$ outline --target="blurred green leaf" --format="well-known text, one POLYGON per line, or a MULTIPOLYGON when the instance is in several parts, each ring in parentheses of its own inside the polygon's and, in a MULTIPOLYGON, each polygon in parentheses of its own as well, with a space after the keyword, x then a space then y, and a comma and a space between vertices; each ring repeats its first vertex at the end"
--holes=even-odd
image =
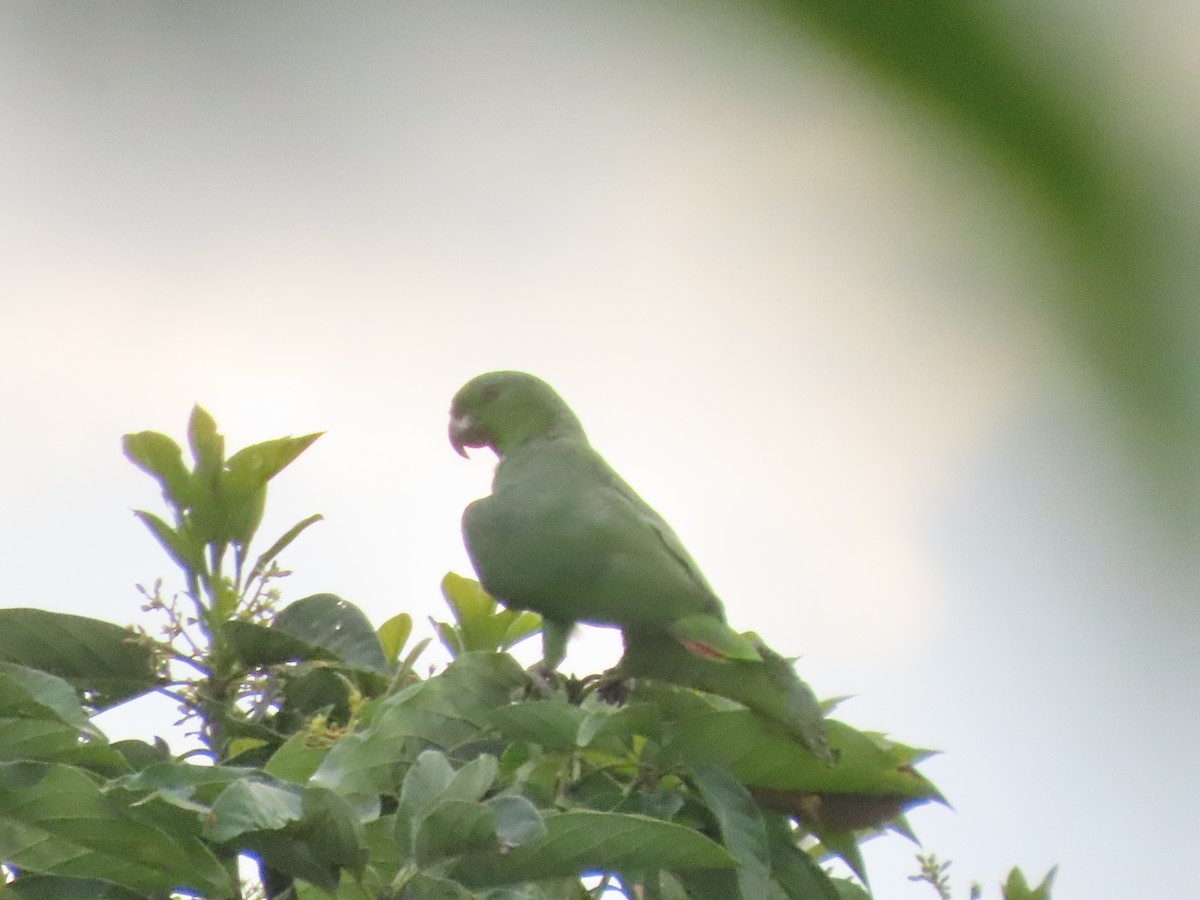
POLYGON ((1048 294, 1060 328, 1124 407, 1126 434, 1170 467, 1173 486, 1195 497, 1191 466, 1200 440, 1200 417, 1193 393, 1197 373, 1188 288, 1181 289, 1178 269, 1196 238, 1194 218, 1184 225, 1160 193, 1162 159, 1128 152, 1128 137, 1114 128, 1099 92, 1087 93, 1084 79, 1064 78, 1055 61, 1038 55, 1039 42, 1025 40, 1020 8, 940 0, 844 3, 833 0, 776 0, 771 4, 781 24, 820 37, 849 57, 860 71, 960 129, 969 146, 989 164, 1000 164, 1007 186, 1025 195, 1044 221, 1043 239, 1056 248, 1075 284, 1048 294))

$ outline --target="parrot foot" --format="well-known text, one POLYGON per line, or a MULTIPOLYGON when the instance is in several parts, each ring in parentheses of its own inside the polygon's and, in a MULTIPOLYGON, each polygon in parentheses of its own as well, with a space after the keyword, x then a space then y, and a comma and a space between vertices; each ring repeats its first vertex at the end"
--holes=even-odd
POLYGON ((632 695, 635 683, 633 679, 625 678, 615 671, 610 671, 596 676, 591 676, 594 680, 592 689, 600 700, 610 705, 621 706, 625 705, 632 695))

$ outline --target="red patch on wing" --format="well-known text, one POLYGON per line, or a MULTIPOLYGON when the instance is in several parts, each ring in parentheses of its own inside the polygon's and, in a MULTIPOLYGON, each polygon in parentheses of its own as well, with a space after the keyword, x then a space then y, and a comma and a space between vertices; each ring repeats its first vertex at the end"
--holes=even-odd
POLYGON ((713 648, 712 646, 702 642, 682 638, 678 638, 679 642, 691 653, 700 657, 710 659, 725 659, 724 655, 713 648))

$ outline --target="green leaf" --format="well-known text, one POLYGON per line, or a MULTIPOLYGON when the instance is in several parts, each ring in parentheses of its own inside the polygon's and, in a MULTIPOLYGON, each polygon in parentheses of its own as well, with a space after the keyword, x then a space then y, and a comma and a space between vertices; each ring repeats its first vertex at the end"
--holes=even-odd
POLYGON ((170 750, 167 744, 160 738, 155 738, 153 743, 133 739, 119 741, 112 743, 111 747, 122 755, 133 770, 139 771, 151 765, 167 761, 171 758, 170 750))
MULTIPOLYGON (((79 746, 80 731, 76 726, 68 725, 50 718, 13 717, 0 715, 0 761, 34 760, 65 761, 79 746)), ((4 688, 4 680, 0 677, 0 689, 4 688)))
POLYGON ((0 663, 0 715, 56 721, 99 739, 103 736, 91 723, 87 713, 81 706, 75 691, 68 683, 57 677, 42 671, 11 663, 0 663))
POLYGON ((230 488, 226 483, 228 473, 223 473, 219 493, 219 503, 222 525, 218 535, 219 540, 237 544, 244 548, 251 542, 264 515, 267 492, 265 485, 244 493, 230 488))
POLYGON ((356 688, 346 675, 327 665, 317 663, 300 665, 289 669, 282 679, 285 702, 280 727, 287 727, 286 723, 295 720, 309 720, 312 716, 323 713, 327 718, 338 724, 347 724, 351 715, 351 691, 356 688))
POLYGON ((188 575, 205 571, 202 545, 193 538, 190 529, 176 530, 156 515, 143 510, 133 510, 134 514, 150 531, 174 562, 188 575))
POLYGON ((322 789, 272 782, 256 770, 224 766, 210 767, 166 764, 118 781, 109 792, 114 798, 125 798, 146 824, 199 834, 203 828, 211 836, 230 839, 237 849, 254 855, 275 869, 332 889, 344 868, 359 874, 366 862, 363 833, 358 817, 378 818, 378 802, 364 804, 360 810, 352 809, 345 799, 322 789))
POLYGON ((587 716, 580 725, 575 739, 579 747, 590 747, 594 745, 604 745, 604 741, 613 741, 628 750, 632 750, 635 737, 643 737, 660 743, 662 738, 662 710, 652 703, 629 703, 616 709, 607 705, 598 705, 587 710, 587 716))
POLYGON ((836 896, 837 900, 873 900, 872 895, 858 883, 848 878, 834 878, 829 880, 833 885, 836 892, 836 896))
POLYGON ((764 817, 767 834, 772 877, 790 900, 839 900, 839 892, 829 877, 809 853, 799 847, 787 817, 779 813, 768 813, 764 817))
POLYGON ((447 623, 436 621, 431 618, 429 620, 437 636, 453 659, 466 652, 458 629, 447 623))
POLYGON ((492 810, 495 835, 502 847, 515 847, 546 835, 546 827, 541 815, 535 806, 525 796, 506 796, 491 797, 486 803, 492 810))
POLYGON ((499 766, 497 759, 489 754, 481 754, 458 770, 449 784, 442 793, 441 799, 465 800, 475 802, 480 800, 491 787, 498 774, 499 766))
POLYGON ((114 706, 157 687, 159 680, 155 652, 146 642, 137 640, 131 631, 111 623, 85 617, 28 608, 0 609, 0 660, 42 670, 63 679, 83 694, 88 705, 97 710, 114 706))
POLYGON ((135 797, 130 802, 139 807, 147 805, 149 798, 156 798, 178 809, 207 816, 213 803, 230 784, 248 777, 257 777, 257 770, 231 766, 210 766, 168 761, 149 765, 136 773, 112 780, 105 791, 110 794, 123 792, 135 797))
POLYGON ((295 524, 287 531, 266 551, 258 557, 249 575, 247 580, 251 581, 256 577, 265 572, 272 561, 306 529, 317 522, 322 521, 324 517, 320 514, 315 514, 295 524))
POLYGON ((447 879, 439 878, 425 872, 418 872, 412 878, 405 882, 403 890, 399 896, 404 900, 477 900, 476 896, 455 882, 447 879))
POLYGON ((423 866, 440 857, 461 852, 469 846, 478 847, 495 843, 492 809, 478 802, 494 781, 498 772, 498 763, 494 757, 484 754, 469 762, 456 772, 441 751, 427 750, 420 754, 404 779, 397 810, 396 840, 402 854, 415 859, 423 866))
POLYGON ((277 830, 302 818, 301 789, 292 785, 243 778, 229 784, 214 802, 205 835, 216 842, 227 842, 250 831, 277 830))
POLYGON ((255 490, 266 486, 267 482, 293 461, 323 434, 318 432, 299 437, 287 437, 271 440, 243 448, 234 454, 225 465, 230 484, 240 491, 255 490))
POLYGON ((226 871, 193 833, 170 832, 135 819, 130 809, 105 796, 90 776, 69 766, 48 763, 14 762, 0 764, 0 859, 24 872, 102 880, 147 894, 161 895, 170 890, 186 888, 224 896, 231 889, 226 871))
POLYGON ((242 664, 250 668, 279 665, 284 663, 302 661, 337 661, 337 656, 332 650, 316 645, 275 628, 246 620, 230 619, 220 624, 220 629, 228 645, 242 664))
POLYGON ((767 833, 761 811, 747 790, 723 767, 704 764, 689 767, 687 777, 715 819, 726 847, 738 862, 736 877, 737 896, 745 900, 756 900, 766 895, 770 874, 770 854, 768 848, 767 833))
POLYGON ((493 710, 508 703, 515 688, 528 682, 524 673, 510 656, 486 653, 461 655, 442 673, 367 706, 362 723, 355 733, 338 740, 312 778, 315 783, 346 793, 380 794, 394 792, 402 769, 413 762, 420 751, 431 747, 448 749, 478 738, 490 729, 493 710))
POLYGON ((495 709, 490 720, 509 741, 529 741, 550 749, 570 750, 575 747, 580 728, 588 714, 578 707, 558 700, 540 700, 515 703, 495 709))
POLYGON ((316 440, 319 434, 312 434, 300 438, 288 437, 273 440, 243 448, 230 457, 219 474, 218 494, 225 527, 221 535, 223 539, 245 546, 250 543, 261 521, 267 492, 267 482, 316 440))
POLYGON ((193 407, 188 428, 188 440, 195 463, 191 479, 191 511, 187 518, 189 529, 196 543, 201 546, 221 539, 223 530, 223 510, 220 502, 219 491, 220 476, 224 463, 224 438, 217 431, 216 423, 208 413, 197 405, 193 407))
POLYGON ((268 775, 281 780, 305 785, 328 753, 328 747, 313 744, 308 734, 299 731, 286 740, 272 755, 263 768, 268 775))
POLYGON ((441 588, 443 595, 457 622, 462 625, 464 621, 487 618, 495 612, 497 603, 482 587, 477 581, 449 571, 442 579, 441 588))
POLYGON ((123 453, 134 465, 156 478, 169 504, 179 513, 190 505, 190 474, 182 461, 182 450, 176 442, 167 436, 152 430, 123 436, 123 453))
POLYGON ((1014 867, 1010 872, 1006 881, 1002 888, 1003 900, 1050 900, 1050 893, 1057 871, 1057 866, 1051 869, 1041 883, 1035 888, 1030 888, 1022 872, 1019 868, 1014 867))
POLYGON ((443 793, 452 781, 455 773, 444 753, 434 750, 427 750, 420 754, 405 776, 399 800, 401 814, 406 811, 411 815, 417 815, 443 793))
POLYGON ((507 623, 500 640, 498 649, 506 651, 523 640, 536 634, 541 630, 542 624, 541 618, 538 614, 527 611, 517 610, 506 610, 500 618, 507 623))
POLYGON ((831 832, 823 831, 818 834, 821 841, 820 847, 814 849, 813 853, 818 853, 822 848, 825 852, 822 858, 828 855, 835 855, 843 860, 853 873, 859 878, 869 894, 870 886, 865 864, 857 838, 854 832, 831 832))
POLYGON ((318 594, 294 602, 280 611, 272 625, 274 629, 330 651, 347 666, 356 669, 384 674, 389 673, 388 664, 378 637, 371 623, 358 607, 332 594, 318 594))
POLYGON ((342 871, 346 869, 358 877, 367 863, 367 851, 363 844, 364 834, 357 815, 344 798, 323 789, 306 788, 301 795, 301 818, 286 822, 281 828, 248 832, 239 840, 239 845, 273 869, 305 880, 331 892, 337 889, 342 871))
POLYGON ((0 889, 0 894, 7 900, 146 900, 146 894, 97 879, 60 877, 25 873, 17 880, 0 889))
POLYGON ((598 871, 631 870, 635 871, 683 868, 726 868, 736 866, 736 860, 722 847, 690 828, 640 816, 590 811, 572 811, 545 815, 546 834, 504 852, 469 855, 451 868, 452 877, 469 887, 480 887, 575 875, 598 871))
POLYGON ((419 754, 404 776, 398 801, 396 825, 396 845, 403 859, 417 859, 417 838, 422 821, 427 811, 448 787, 454 776, 453 768, 442 751, 426 750, 419 754))
POLYGON ((418 819, 416 832, 413 842, 413 857, 418 865, 426 868, 433 862, 470 851, 489 849, 495 846, 496 842, 493 810, 485 804, 463 800, 445 799, 436 803, 418 819))
POLYGON ((398 659, 400 653, 412 632, 412 617, 407 613, 399 613, 388 620, 378 629, 377 635, 384 654, 385 661, 389 664, 394 664, 398 659))
POLYGON ((212 416, 199 405, 195 405, 190 416, 188 430, 189 445, 195 461, 197 472, 212 477, 224 466, 224 438, 218 433, 216 423, 212 416))

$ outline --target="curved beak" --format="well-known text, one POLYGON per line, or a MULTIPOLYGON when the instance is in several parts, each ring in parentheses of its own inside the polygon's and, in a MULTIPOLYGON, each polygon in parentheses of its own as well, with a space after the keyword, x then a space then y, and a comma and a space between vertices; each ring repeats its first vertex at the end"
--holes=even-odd
POLYGON ((472 416, 468 413, 457 414, 452 412, 449 427, 449 438, 451 445, 459 455, 465 458, 469 458, 465 448, 486 446, 488 439, 472 416))

